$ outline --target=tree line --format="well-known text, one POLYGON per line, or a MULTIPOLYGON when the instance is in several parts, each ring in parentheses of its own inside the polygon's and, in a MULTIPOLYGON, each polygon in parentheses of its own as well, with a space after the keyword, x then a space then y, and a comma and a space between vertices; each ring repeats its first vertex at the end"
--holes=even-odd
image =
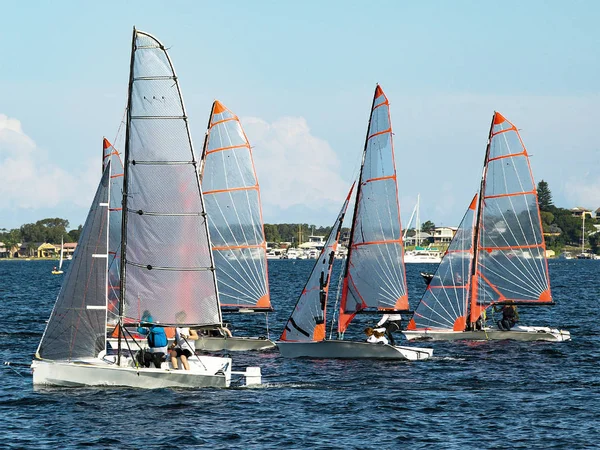
MULTIPOLYGON (((556 207, 553 203, 552 194, 547 182, 541 180, 538 184, 537 191, 543 230, 545 234, 546 247, 553 250, 557 253, 563 252, 565 246, 570 246, 577 247, 581 245, 583 234, 584 236, 583 223, 581 217, 575 217, 570 209, 556 207)), ((598 253, 600 241, 597 231, 594 225, 598 223, 598 220, 586 215, 585 226, 585 234, 586 240, 593 253, 598 253)))
POLYGON ((75 229, 68 231, 69 225, 69 220, 58 218, 46 218, 33 223, 24 224, 19 228, 10 229, 0 228, 0 242, 3 242, 6 248, 10 249, 19 244, 27 244, 29 251, 41 243, 60 244, 62 239, 65 243, 72 242, 77 242, 82 230, 81 224, 75 229))

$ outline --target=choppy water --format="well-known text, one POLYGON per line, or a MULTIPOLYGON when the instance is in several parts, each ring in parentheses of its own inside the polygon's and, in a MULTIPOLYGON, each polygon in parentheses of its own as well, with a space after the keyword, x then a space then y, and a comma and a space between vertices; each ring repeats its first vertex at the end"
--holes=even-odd
MULTIPOLYGON (((33 391, 29 369, 3 366, 0 394, 0 447, 7 448, 117 448, 199 448, 401 448, 548 448, 600 448, 597 417, 600 412, 599 340, 600 261, 550 261, 550 271, 556 307, 520 309, 521 322, 533 325, 551 325, 570 330, 574 341, 566 343, 525 343, 507 342, 459 343, 432 343, 435 358, 422 362, 284 360, 276 353, 233 354, 235 366, 261 365, 264 384, 261 388, 220 390, 46 389, 33 391)), ((61 278, 50 274, 53 262, 0 262, 0 361, 30 363, 57 294, 61 278)), ((313 264, 309 261, 270 261, 269 274, 273 302, 278 311, 269 316, 270 337, 277 338, 313 264)), ((433 266, 407 265, 411 306, 415 305, 425 286, 418 273, 433 266)), ((259 317, 229 316, 235 329, 265 335, 265 322, 259 317)), ((375 318, 361 317, 353 329, 359 330, 375 318)))

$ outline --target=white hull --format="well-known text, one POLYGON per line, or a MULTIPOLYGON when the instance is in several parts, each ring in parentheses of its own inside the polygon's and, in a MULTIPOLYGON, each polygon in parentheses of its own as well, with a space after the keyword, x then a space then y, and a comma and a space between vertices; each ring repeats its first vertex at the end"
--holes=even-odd
POLYGON ((480 340, 503 340, 532 341, 544 341, 557 342, 568 341, 571 339, 569 331, 555 329, 547 327, 538 327, 516 326, 509 331, 502 331, 497 328, 486 328, 480 331, 463 331, 463 332, 448 330, 449 331, 432 330, 402 331, 407 340, 430 341, 480 340))
POLYGON ((231 351, 258 351, 276 348, 275 342, 265 338, 249 337, 208 337, 200 336, 195 345, 197 350, 212 351, 218 351, 222 350, 231 351))
MULTIPOLYGON (((219 351, 223 350, 230 351, 257 351, 275 348, 276 345, 272 341, 265 338, 251 337, 209 337, 200 335, 195 344, 197 350, 206 351, 219 351)), ((129 345, 134 352, 141 348, 146 349, 149 347, 145 338, 140 340, 136 340, 135 343, 129 340, 129 345)), ((110 337, 107 341, 109 346, 115 351, 118 347, 118 339, 110 337)), ((123 348, 126 348, 126 344, 122 342, 123 348)), ((174 341, 169 338, 169 344, 174 341)))
POLYGON ((442 259, 440 256, 420 255, 411 255, 407 252, 404 256, 404 263, 430 263, 439 264, 442 259))
POLYGON ((279 341, 276 343, 282 356, 289 358, 299 358, 303 357, 312 358, 343 359, 385 359, 408 360, 421 360, 428 359, 433 354, 433 349, 425 348, 392 346, 387 344, 375 344, 363 342, 336 340, 327 340, 318 342, 287 342, 279 341))
POLYGON ((112 362, 116 357, 111 356, 101 360, 97 358, 71 362, 65 361, 48 361, 36 360, 32 361, 33 384, 39 386, 57 386, 72 387, 95 386, 99 387, 118 386, 147 389, 168 388, 197 388, 212 387, 225 388, 230 386, 232 373, 246 375, 246 385, 260 384, 260 368, 248 368, 247 373, 231 372, 231 359, 203 356, 189 359, 190 370, 172 370, 170 363, 163 363, 162 369, 156 368, 134 367, 132 358, 122 358, 121 367, 112 362))

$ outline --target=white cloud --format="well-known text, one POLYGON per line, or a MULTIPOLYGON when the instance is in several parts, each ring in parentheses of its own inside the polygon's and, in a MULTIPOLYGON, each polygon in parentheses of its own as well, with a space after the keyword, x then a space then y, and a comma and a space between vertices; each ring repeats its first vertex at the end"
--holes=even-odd
POLYGON ((98 180, 100 175, 98 167, 99 163, 95 164, 91 161, 77 173, 71 173, 61 168, 59 164, 51 159, 44 149, 37 146, 33 140, 24 133, 19 120, 0 114, 0 181, 0 211, 5 211, 13 214, 18 210, 27 209, 34 210, 44 208, 57 208, 61 206, 70 207, 75 206, 85 208, 89 207, 98 180))
POLYGON ((261 195, 266 222, 303 220, 299 217, 289 217, 291 212, 301 206, 307 210, 303 221, 317 221, 326 224, 330 217, 333 222, 335 213, 339 210, 350 186, 340 175, 340 162, 337 155, 326 141, 312 135, 304 117, 283 117, 271 123, 255 117, 242 118, 243 125, 253 150, 253 155, 261 189, 261 195))

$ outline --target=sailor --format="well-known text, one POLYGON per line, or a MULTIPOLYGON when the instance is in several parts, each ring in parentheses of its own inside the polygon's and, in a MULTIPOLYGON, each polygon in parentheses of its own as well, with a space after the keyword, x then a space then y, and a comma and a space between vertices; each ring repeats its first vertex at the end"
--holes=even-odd
POLYGON ((364 331, 367 336, 366 342, 371 343, 379 344, 379 343, 383 344, 387 344, 389 342, 388 341, 384 334, 384 331, 376 330, 378 329, 374 330, 373 329, 369 327, 364 330, 364 331))
POLYGON ((385 314, 377 324, 377 328, 383 326, 385 329, 385 333, 387 336, 391 345, 396 345, 393 337, 393 332, 401 330, 401 324, 402 318, 400 314, 385 314))
POLYGON ((175 346, 170 350, 171 362, 174 369, 178 369, 177 358, 180 358, 184 369, 186 370, 190 370, 188 359, 195 354, 195 342, 199 337, 196 331, 187 327, 176 327, 175 346))
POLYGON ((519 318, 517 309, 515 305, 508 304, 504 304, 501 309, 502 315, 502 319, 497 322, 498 328, 502 331, 509 331, 517 323, 519 318))

